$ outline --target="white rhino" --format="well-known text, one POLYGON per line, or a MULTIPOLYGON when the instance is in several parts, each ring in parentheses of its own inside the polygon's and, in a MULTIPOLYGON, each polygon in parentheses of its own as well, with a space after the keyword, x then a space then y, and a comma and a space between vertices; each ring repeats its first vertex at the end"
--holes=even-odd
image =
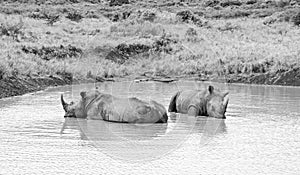
POLYGON ((226 119, 225 114, 227 107, 229 99, 227 96, 229 92, 224 93, 217 90, 215 90, 213 86, 209 86, 208 89, 204 90, 200 90, 180 91, 178 92, 172 97, 170 102, 168 111, 170 112, 174 112, 192 115, 193 116, 206 116, 226 119))
POLYGON ((71 117, 93 119, 101 119, 107 121, 127 123, 166 123, 168 119, 167 112, 164 106, 152 100, 148 102, 143 101, 136 98, 120 98, 113 96, 109 94, 102 93, 97 90, 87 91, 80 92, 81 98, 78 103, 71 102, 70 104, 66 103, 61 94, 61 100, 63 107, 65 111, 65 117, 71 117))

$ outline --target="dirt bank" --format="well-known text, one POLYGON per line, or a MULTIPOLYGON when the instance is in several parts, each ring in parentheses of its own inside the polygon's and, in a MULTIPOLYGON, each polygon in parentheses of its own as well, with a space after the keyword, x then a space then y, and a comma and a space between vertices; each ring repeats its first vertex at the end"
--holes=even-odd
POLYGON ((240 83, 255 84, 274 85, 293 86, 300 86, 300 68, 296 68, 298 69, 295 69, 283 72, 269 73, 259 74, 248 76, 234 76, 230 77, 227 81, 229 83, 240 83))
POLYGON ((64 76, 50 76, 48 77, 7 77, 3 79, 0 80, 0 98, 3 98, 13 96, 22 95, 28 93, 45 89, 46 87, 53 86, 64 85, 71 84, 72 80, 72 77, 64 76))
POLYGON ((111 81, 111 79, 98 78, 96 79, 88 78, 81 80, 77 79, 73 79, 72 75, 67 73, 63 73, 65 74, 61 74, 53 76, 31 77, 19 77, 15 76, 7 77, 0 79, 0 99, 2 98, 14 96, 21 95, 28 93, 46 89, 48 87, 60 86, 67 85, 83 83, 101 82, 106 81, 111 81))
MULTIPOLYGON (((42 90, 48 87, 55 86, 70 85, 76 83, 102 82, 105 81, 114 81, 114 79, 107 79, 101 78, 80 80, 72 79, 72 77, 69 73, 64 75, 44 77, 25 77, 21 78, 15 77, 8 77, 4 79, 0 80, 0 98, 21 95, 32 92, 42 90)), ((237 75, 230 75, 225 78, 217 77, 197 78, 193 78, 198 81, 210 81, 232 83, 240 83, 253 84, 272 85, 295 86, 300 86, 300 68, 296 69, 283 72, 269 73, 245 76, 237 75)), ((142 76, 135 78, 127 78, 136 81, 134 82, 151 81, 155 81, 167 83, 175 81, 181 79, 187 79, 192 77, 159 77, 142 76)), ((117 79, 121 81, 125 79, 125 78, 117 79)))

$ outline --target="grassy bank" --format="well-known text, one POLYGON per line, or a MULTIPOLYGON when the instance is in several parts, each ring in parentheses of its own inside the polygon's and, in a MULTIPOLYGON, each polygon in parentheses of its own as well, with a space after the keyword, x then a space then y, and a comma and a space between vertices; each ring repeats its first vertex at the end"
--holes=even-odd
MULTIPOLYGON (((299 1, 227 0, 216 1, 208 0, 199 2, 191 0, 187 1, 132 1, 128 4, 119 5, 105 1, 90 0, 64 1, 55 0, 46 2, 42 1, 5 1, 1 1, 0 14, 0 80, 2 84, 14 78, 24 80, 33 79, 39 77, 58 77, 65 79, 62 75, 70 75, 75 80, 95 79, 100 81, 106 78, 119 78, 149 76, 172 77, 195 77, 203 80, 212 79, 230 82, 238 82, 287 85, 299 85, 300 49, 300 18, 299 1), (285 81, 287 75, 290 81, 285 81)), ((4 85, 0 84, 4 90, 4 85)))

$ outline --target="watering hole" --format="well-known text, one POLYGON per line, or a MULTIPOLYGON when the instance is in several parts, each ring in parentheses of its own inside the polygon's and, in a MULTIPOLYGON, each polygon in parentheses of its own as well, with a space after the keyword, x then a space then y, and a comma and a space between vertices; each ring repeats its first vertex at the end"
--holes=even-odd
POLYGON ((300 174, 300 135, 300 87, 290 87, 208 83, 209 82, 198 82, 181 81, 173 83, 145 82, 140 83, 126 82, 111 82, 95 84, 89 84, 50 88, 43 91, 16 97, 0 99, 0 174, 36 174, 40 173, 55 174, 139 174, 143 173, 152 174, 254 174, 300 174), (229 97, 230 99, 225 120, 202 117, 193 118, 182 115, 170 116, 167 124, 151 124, 147 125, 127 124, 69 118, 63 118, 64 113, 60 101, 60 94, 64 94, 66 101, 78 100, 80 91, 92 89, 96 86, 102 91, 121 97, 137 97, 146 101, 152 99, 164 105, 166 109, 173 94, 182 89, 205 89, 209 84, 213 85, 221 90, 230 92, 229 97))

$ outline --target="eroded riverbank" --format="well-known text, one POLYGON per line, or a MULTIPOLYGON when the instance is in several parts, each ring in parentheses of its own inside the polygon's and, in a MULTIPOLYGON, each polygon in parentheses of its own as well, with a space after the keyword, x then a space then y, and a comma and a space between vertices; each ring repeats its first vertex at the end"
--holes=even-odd
POLYGON ((293 86, 300 86, 300 69, 296 69, 288 71, 273 73, 268 73, 255 75, 241 76, 232 75, 220 77, 195 77, 191 76, 175 77, 169 77, 155 76, 157 77, 144 76, 116 78, 110 78, 108 79, 99 77, 95 78, 83 79, 73 79, 71 74, 66 74, 58 76, 40 77, 25 77, 21 78, 15 77, 8 77, 4 79, 0 80, 0 98, 21 95, 32 92, 42 90, 48 87, 55 86, 59 86, 76 84, 83 83, 93 83, 109 81, 120 81, 129 80, 137 82, 148 81, 157 81, 166 83, 175 81, 180 80, 208 81, 228 83, 236 83, 255 84, 270 85, 293 86))

